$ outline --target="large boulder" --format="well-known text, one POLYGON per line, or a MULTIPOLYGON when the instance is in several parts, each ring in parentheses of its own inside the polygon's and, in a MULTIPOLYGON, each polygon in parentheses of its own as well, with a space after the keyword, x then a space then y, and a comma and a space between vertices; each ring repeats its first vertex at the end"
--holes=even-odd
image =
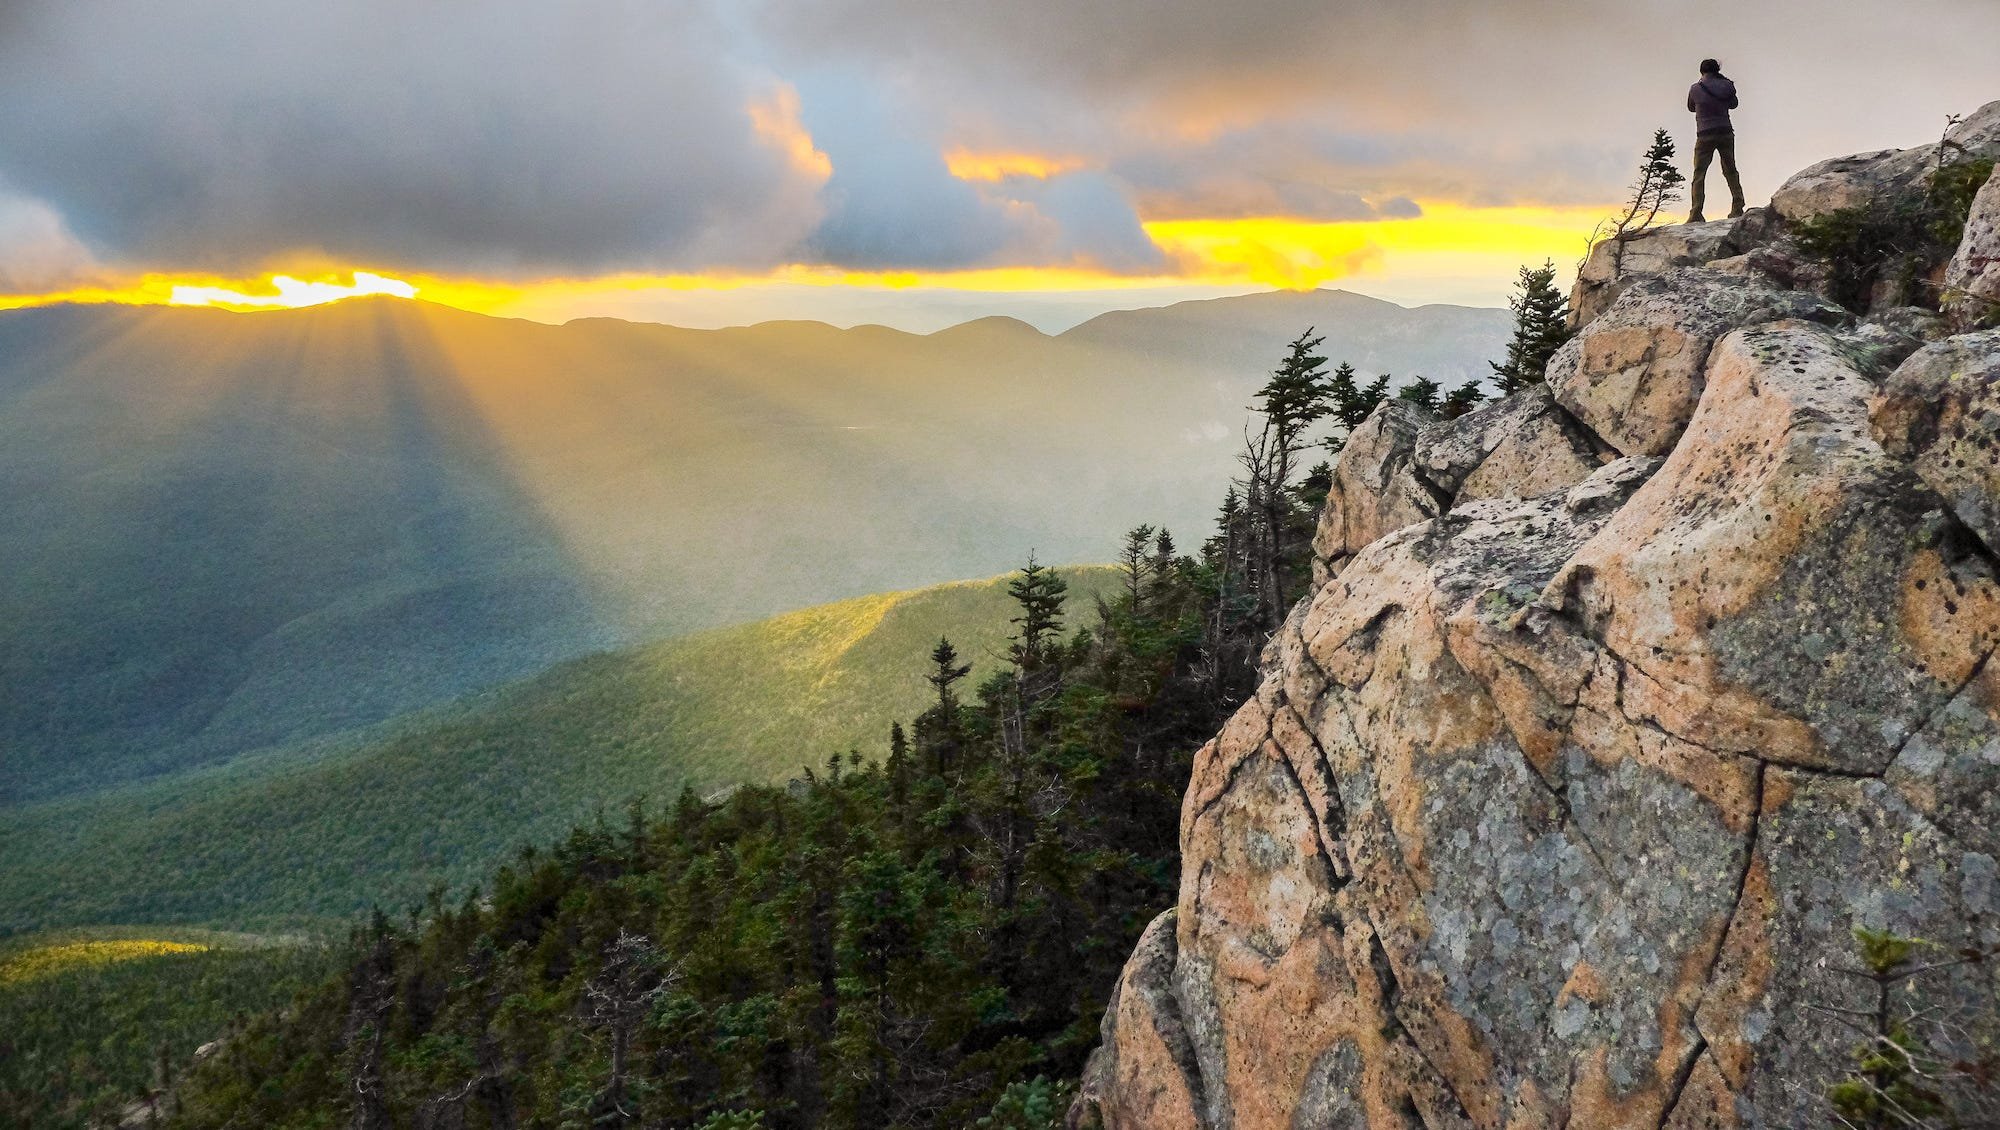
POLYGON ((1967 327, 1979 324, 2000 324, 2000 168, 1996 170, 1974 198, 1961 241, 1946 271, 1944 305, 1958 324, 1967 327))
MULTIPOLYGON (((1869 431, 1873 383, 1826 326, 1798 320, 1740 328, 1701 348, 1697 404, 1666 460, 1620 458, 1565 491, 1455 503, 1434 517, 1384 531, 1313 591, 1274 641, 1261 690, 1197 756, 1181 815, 1182 880, 1170 947, 1153 926, 1122 986, 1080 1112, 1109 1126, 1265 1128, 1375 1126, 1775 1127, 1825 1124, 1824 1089, 1851 1068, 1854 1037, 1831 1010, 1872 1006, 1872 985, 1828 972, 1853 963, 1854 928, 1888 929, 1955 948, 2000 945, 1993 788, 2000 766, 2000 582, 1986 553, 1909 462, 1918 448, 1886 450, 1869 431), (1162 1064, 1140 1079, 1122 1065, 1162 1064)), ((1965 964, 1898 986, 1899 1000, 1960 1022, 1949 1055, 2000 1040, 1993 969, 1965 964)), ((1430 474, 1459 475, 1470 455, 1432 456, 1430 474)))
POLYGON ((1570 487, 1588 477, 1608 460, 1608 454, 1555 402, 1547 384, 1539 384, 1486 405, 1463 416, 1426 425, 1417 434, 1412 454, 1418 473, 1433 486, 1449 495, 1455 504, 1500 497, 1533 497, 1570 487))
POLYGON ((1661 455, 1672 449, 1702 393, 1709 352, 1722 336, 1737 327, 1789 317, 1839 324, 1849 316, 1833 304, 1801 292, 1780 289, 1760 281, 1698 268, 1682 268, 1636 282, 1602 315, 1589 323, 1551 358, 1546 377, 1557 401, 1621 455, 1661 455))
POLYGON ((1570 297, 1570 323, 1574 328, 1586 324, 1607 309, 1623 291, 1640 279, 1662 274, 1679 267, 1699 266, 1746 253, 1768 241, 1773 220, 1767 209, 1757 208, 1736 219, 1721 219, 1698 224, 1679 224, 1646 229, 1623 240, 1608 238, 1594 243, 1580 269, 1570 297))
POLYGON ((1871 419, 1875 434, 1890 455, 1909 461, 1922 480, 1946 500, 1955 515, 1993 551, 2000 554, 2000 329, 1946 339, 1914 353, 1888 378, 1872 406, 1871 419))
POLYGON ((1087 1064, 1069 1125, 1076 1130, 1145 1130, 1154 1126, 1199 1126, 1202 1108, 1200 1075, 1171 988, 1177 954, 1174 911, 1167 911, 1152 922, 1142 936, 1115 989, 1101 1025, 1100 1044, 1087 1064), (1097 1111, 1101 1095, 1117 1095, 1107 1111, 1097 1111), (1095 1111, 1098 1117, 1086 1125, 1085 1113, 1095 1111))
POLYGON ((1816 164, 1792 176, 1773 195, 1771 208, 1786 221, 1796 223, 1820 217, 1835 211, 1867 206, 1884 197, 1919 190, 1938 163, 1941 144, 1949 150, 1947 157, 2000 156, 2000 100, 1986 104, 1946 132, 1942 143, 1935 142, 1907 149, 1890 149, 1830 159, 1816 164))
POLYGON ((1338 573, 1354 553, 1390 531, 1436 516, 1448 505, 1448 498, 1416 473, 1411 461, 1418 433, 1436 417, 1410 401, 1392 398, 1385 401, 1348 436, 1334 467, 1327 501, 1320 517, 1313 546, 1315 576, 1321 579, 1338 573))

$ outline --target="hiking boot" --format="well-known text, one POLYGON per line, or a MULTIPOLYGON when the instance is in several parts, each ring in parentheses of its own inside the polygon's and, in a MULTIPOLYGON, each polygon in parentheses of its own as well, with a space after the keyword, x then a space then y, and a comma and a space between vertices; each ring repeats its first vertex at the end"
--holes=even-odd
POLYGON ((1698 224, 1707 222, 1701 211, 1694 211, 1690 213, 1686 222, 1690 224, 1698 224))
POLYGON ((1733 205, 1728 218, 1733 219, 1741 218, 1745 213, 1745 207, 1740 201, 1733 205))

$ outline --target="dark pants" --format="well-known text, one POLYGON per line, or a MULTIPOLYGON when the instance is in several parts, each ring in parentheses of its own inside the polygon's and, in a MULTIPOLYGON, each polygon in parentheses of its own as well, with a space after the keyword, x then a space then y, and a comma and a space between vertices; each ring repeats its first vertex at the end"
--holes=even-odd
POLYGON ((1719 155, 1724 178, 1731 192, 1733 214, 1740 213, 1744 206, 1744 196, 1735 160, 1733 132, 1698 135, 1696 139, 1691 195, 1691 213, 1696 216, 1703 215, 1705 198, 1705 179, 1712 158, 1719 155))

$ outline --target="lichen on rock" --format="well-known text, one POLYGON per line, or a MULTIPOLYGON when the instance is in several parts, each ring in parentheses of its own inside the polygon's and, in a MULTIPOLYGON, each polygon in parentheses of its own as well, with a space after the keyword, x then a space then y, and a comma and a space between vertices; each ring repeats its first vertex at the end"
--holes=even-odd
MULTIPOLYGON (((1121 986, 1072 1120, 1112 1127, 1778 1127, 1824 1122, 1823 1090, 1851 1065, 1852 1037, 1823 1010, 1853 1006, 1858 986, 1827 972, 1850 952, 1854 928, 1901 931, 1948 948, 2000 946, 2000 553, 2000 331, 1949 336, 1950 323, 1918 310, 1854 318, 1747 261, 1743 270, 1668 265, 1625 284, 1552 364, 1550 383, 1450 422, 1391 404, 1358 429, 1341 457, 1316 542, 1316 583, 1268 647, 1260 691, 1198 755, 1182 811, 1183 874, 1177 909, 1147 932, 1121 986)), ((1962 1014, 1965 1046, 2000 1038, 1991 968, 1964 965, 1925 982, 1913 999, 1962 1014)), ((1697 259, 1721 243, 1695 231, 1661 239, 1697 259)), ((1857 170, 1851 162, 1816 171, 1818 193, 1857 170)))

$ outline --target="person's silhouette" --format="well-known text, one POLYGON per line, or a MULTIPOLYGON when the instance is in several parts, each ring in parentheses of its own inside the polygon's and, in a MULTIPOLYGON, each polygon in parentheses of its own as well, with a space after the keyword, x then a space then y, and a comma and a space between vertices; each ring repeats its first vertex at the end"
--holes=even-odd
POLYGON ((1719 63, 1713 58, 1701 61, 1699 80, 1689 88, 1687 108, 1696 115, 1696 139, 1689 223, 1704 222, 1705 178, 1712 158, 1719 156, 1723 175, 1732 195, 1730 218, 1741 216, 1744 210, 1744 198, 1735 158, 1735 138, 1729 111, 1739 105, 1735 83, 1721 74, 1719 63))

